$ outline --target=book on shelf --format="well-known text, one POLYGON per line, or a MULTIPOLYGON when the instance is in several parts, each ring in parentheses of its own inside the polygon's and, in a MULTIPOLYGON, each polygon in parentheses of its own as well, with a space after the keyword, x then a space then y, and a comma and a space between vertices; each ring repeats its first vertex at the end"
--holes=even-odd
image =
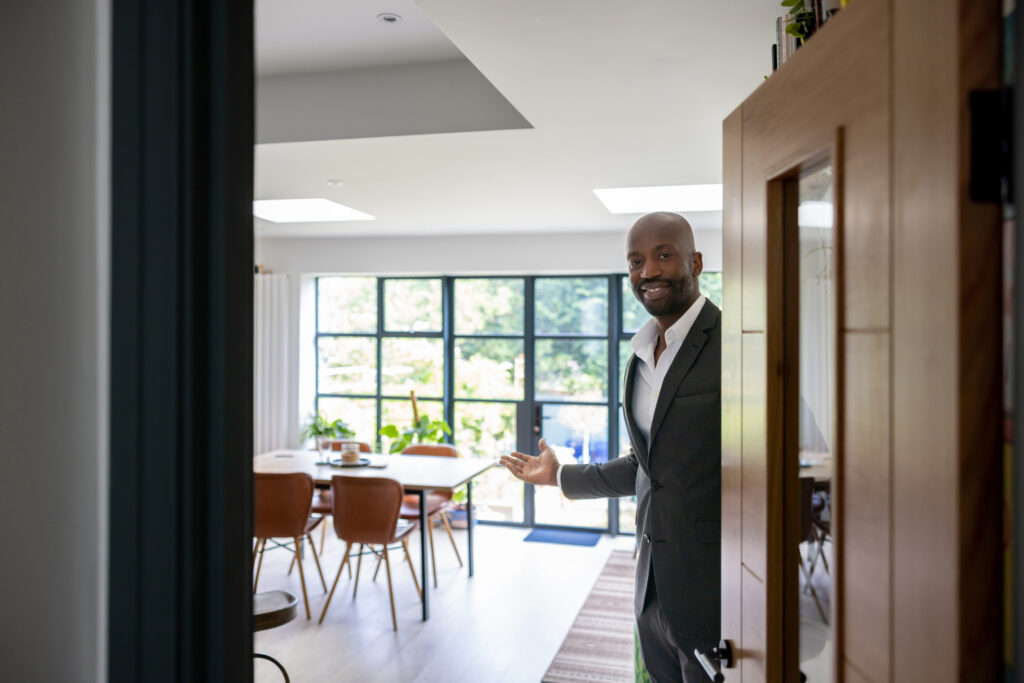
POLYGON ((783 64, 815 33, 842 8, 846 5, 846 0, 804 0, 794 8, 795 12, 789 13, 776 19, 776 40, 772 50, 772 70, 774 71, 783 64), (788 27, 795 22, 802 20, 804 28, 808 33, 807 38, 800 39, 788 32, 788 27), (795 15, 802 15, 800 19, 795 15))

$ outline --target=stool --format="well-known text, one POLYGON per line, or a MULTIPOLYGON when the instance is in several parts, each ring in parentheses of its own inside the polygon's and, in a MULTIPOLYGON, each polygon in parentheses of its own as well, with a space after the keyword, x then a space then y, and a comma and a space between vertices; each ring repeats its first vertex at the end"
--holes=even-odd
MULTIPOLYGON (((277 627, 286 624, 297 617, 297 597, 285 591, 269 591, 253 595, 253 631, 261 631, 277 627)), ((254 652, 253 657, 270 661, 279 669, 284 677, 285 683, 290 683, 290 679, 283 665, 271 656, 261 653, 254 652)))

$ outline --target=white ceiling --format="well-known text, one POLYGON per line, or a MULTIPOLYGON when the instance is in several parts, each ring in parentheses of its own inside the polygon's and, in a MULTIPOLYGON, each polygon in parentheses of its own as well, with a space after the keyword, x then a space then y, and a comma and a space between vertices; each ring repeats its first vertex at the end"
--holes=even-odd
POLYGON ((378 0, 256 0, 256 71, 262 76, 445 61, 462 59, 461 53, 413 0, 395 0, 382 3, 378 0), (376 18, 381 12, 401 15, 403 20, 392 25, 381 22, 376 18))
MULTIPOLYGON (((334 140, 258 144, 256 152, 256 198, 325 197, 377 216, 376 222, 282 225, 256 220, 258 237, 386 235, 623 230, 636 216, 609 214, 593 194, 593 188, 721 182, 721 120, 758 86, 769 71, 777 3, 772 0, 691 1, 687 0, 488 0, 421 0, 422 13, 412 1, 257 0, 257 60, 261 76, 332 71, 332 96, 361 102, 361 112, 339 116, 334 140), (443 80, 414 79, 420 91, 394 75, 423 62, 461 62, 460 52, 533 128, 494 130, 457 124, 459 132, 351 137, 344 128, 372 119, 405 114, 412 134, 425 117, 449 114, 454 121, 467 110, 489 110, 475 93, 448 91, 443 80), (356 74, 375 83, 375 92, 342 87, 356 74), (404 21, 390 26, 375 19, 381 11, 402 14, 404 21), (442 94, 442 105, 429 103, 423 87, 442 94), (342 179, 342 187, 328 187, 327 179, 342 179), (398 40, 390 29, 408 32, 398 40), (390 104, 375 108, 374 97, 390 104)), ((720 212, 689 214, 695 228, 720 228, 720 212)), ((310 98, 292 96, 297 117, 310 98)), ((491 127, 513 128, 496 114, 491 127)))

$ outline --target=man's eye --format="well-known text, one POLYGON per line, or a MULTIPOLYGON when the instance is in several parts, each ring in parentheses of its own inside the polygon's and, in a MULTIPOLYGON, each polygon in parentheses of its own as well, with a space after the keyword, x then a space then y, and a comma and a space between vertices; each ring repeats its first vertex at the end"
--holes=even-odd
POLYGON ((633 259, 628 262, 629 267, 634 268, 638 267, 640 265, 640 261, 637 259, 633 259))
POLYGON ((671 258, 672 257, 672 253, 668 252, 663 252, 658 256, 663 259, 671 258))

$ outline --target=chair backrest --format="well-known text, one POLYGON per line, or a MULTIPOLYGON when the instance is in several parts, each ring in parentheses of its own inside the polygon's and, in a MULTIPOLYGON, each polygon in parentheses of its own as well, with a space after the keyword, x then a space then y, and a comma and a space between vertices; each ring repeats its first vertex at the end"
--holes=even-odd
MULTIPOLYGON (((459 457, 457 449, 453 446, 446 444, 414 444, 403 449, 402 455, 422 455, 448 457, 459 457)), ((431 494, 450 501, 452 497, 452 492, 439 492, 431 494)))
POLYGON ((359 447, 360 452, 365 453, 372 453, 372 447, 369 443, 345 439, 341 439, 339 440, 332 440, 330 443, 330 447, 332 451, 341 451, 344 444, 347 443, 357 443, 359 447))
POLYGON ((335 475, 332 479, 332 516, 337 536, 346 542, 378 545, 388 543, 394 537, 404 492, 402 485, 397 480, 380 477, 358 477, 335 475))
POLYGON ((314 481, 310 474, 302 472, 293 473, 254 473, 254 536, 258 538, 299 537, 305 534, 310 514, 314 489, 314 481))
POLYGON ((453 446, 446 444, 414 444, 403 449, 402 454, 413 455, 427 455, 432 456, 455 457, 459 456, 457 449, 453 446))

